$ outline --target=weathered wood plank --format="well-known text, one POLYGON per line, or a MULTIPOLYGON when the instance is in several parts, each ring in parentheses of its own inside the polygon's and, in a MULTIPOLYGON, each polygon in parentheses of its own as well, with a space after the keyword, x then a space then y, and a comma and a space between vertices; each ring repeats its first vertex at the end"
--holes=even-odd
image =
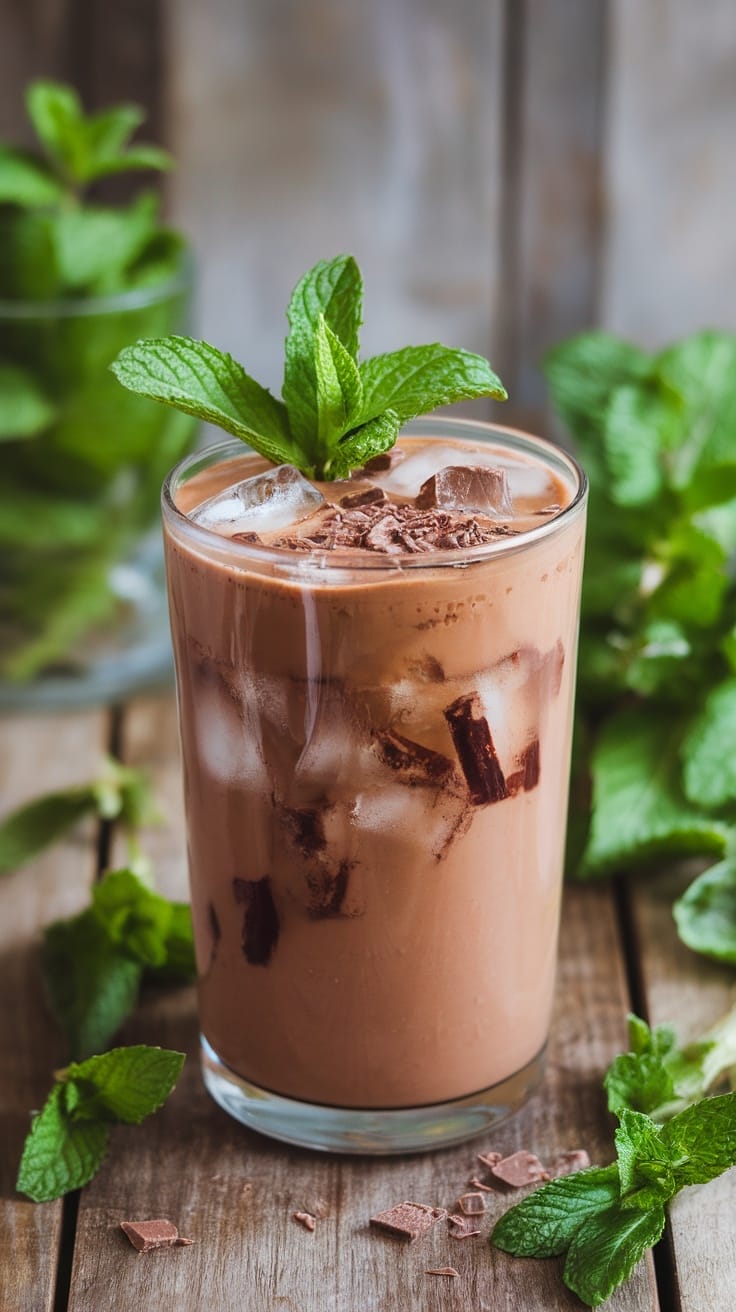
POLYGON ((527 0, 507 6, 507 76, 505 161, 507 185, 503 227, 503 257, 504 276, 497 356, 511 399, 508 411, 513 421, 543 432, 547 422, 544 384, 539 365, 546 350, 562 338, 592 326, 596 321, 599 273, 602 250, 601 187, 606 3, 602 0, 527 0))
MULTIPOLYGON (((678 939, 671 912, 673 900, 681 893, 693 874, 667 873, 631 886, 630 900, 639 954, 642 986, 650 1023, 672 1022, 683 1040, 694 1038, 721 1017, 734 1002, 734 973, 690 952, 678 939)), ((736 1168, 708 1185, 688 1189, 676 1199, 670 1210, 669 1230, 679 1295, 679 1312, 732 1312, 736 1298, 736 1168)))
POLYGON ((273 0, 269 4, 243 5, 240 0, 183 0, 169 7, 170 52, 169 113, 178 168, 171 182, 175 215, 192 235, 200 256, 200 331, 244 360, 252 373, 272 388, 280 389, 286 304, 293 283, 312 262, 348 249, 359 259, 368 287, 364 354, 438 338, 487 353, 493 318, 504 320, 506 309, 499 301, 497 235, 500 194, 502 0, 375 0, 273 0))
POLYGON ((72 73, 72 34, 69 22, 70 0, 11 0, 3 8, 0 47, 0 140, 30 144, 34 139, 32 129, 26 118, 23 103, 24 90, 29 78, 38 76, 68 78, 72 73))
MULTIPOLYGON (((0 1081, 0 1231, 3 1235, 3 1257, 0 1263, 0 1307, 17 1312, 44 1312, 53 1305, 63 1204, 56 1202, 38 1206, 15 1194, 15 1181, 23 1140, 30 1125, 30 1111, 41 1106, 51 1081, 51 1073, 66 1057, 62 1038, 45 1008, 37 955, 39 929, 54 919, 75 913, 84 902, 96 867, 95 833, 89 826, 21 870, 0 880, 0 1081)), ((3 812, 44 791, 80 782, 93 774, 105 745, 106 718, 101 712, 47 719, 13 718, 0 721, 0 795, 3 812)))
MULTIPOLYGON (((523 1113, 493 1138, 440 1153, 378 1162, 330 1157, 291 1150, 243 1130, 212 1104, 203 1091, 194 1054, 197 1034, 192 991, 150 998, 126 1037, 181 1047, 191 1053, 181 1084, 164 1111, 138 1129, 119 1131, 110 1161, 81 1198, 70 1303, 71 1312, 94 1312, 104 1299, 119 1312, 150 1306, 172 1307, 187 1312, 211 1306, 222 1312, 273 1312, 286 1308, 307 1312, 384 1312, 388 1307, 424 1312, 471 1306, 475 1312, 555 1312, 580 1306, 561 1284, 557 1264, 515 1261, 488 1248, 484 1238, 460 1243, 449 1238, 441 1223, 429 1239, 409 1250, 368 1230, 370 1214, 406 1197, 451 1206, 474 1170, 474 1153, 484 1147, 534 1147, 543 1157, 584 1142, 594 1160, 612 1156, 612 1125, 604 1109, 600 1076, 614 1052, 621 1049, 627 1003, 611 897, 606 890, 569 889, 566 897, 559 990, 548 1076, 544 1088, 523 1113), (198 1243, 192 1247, 138 1258, 119 1232, 120 1219, 168 1216, 198 1243), (329 1200, 332 1214, 310 1236, 290 1216, 317 1195, 329 1200), (425 1275, 427 1267, 449 1264, 460 1270, 460 1280, 445 1281, 425 1275)), ((181 892, 184 866, 184 829, 180 813, 174 713, 171 704, 143 701, 130 709, 122 736, 129 760, 152 765, 172 826, 151 837, 151 849, 168 892, 181 892)), ((650 1312, 658 1306, 647 1264, 611 1302, 612 1312, 650 1312)), ((498 1198, 481 1226, 485 1233, 502 1206, 498 1198)))

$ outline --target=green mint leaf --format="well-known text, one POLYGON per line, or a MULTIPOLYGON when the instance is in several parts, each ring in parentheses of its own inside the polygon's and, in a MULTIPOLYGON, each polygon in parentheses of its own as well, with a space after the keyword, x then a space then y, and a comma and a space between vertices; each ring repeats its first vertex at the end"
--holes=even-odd
POLYGON ((628 1278, 646 1251, 658 1242, 664 1230, 665 1220, 664 1208, 659 1204, 648 1211, 625 1210, 615 1207, 591 1217, 582 1225, 573 1238, 569 1248, 563 1274, 564 1283, 589 1307, 597 1307, 607 1299, 619 1285, 628 1278))
POLYGON ((603 1168, 592 1168, 552 1181, 506 1212, 495 1225, 491 1238, 492 1245, 514 1255, 539 1258, 559 1255, 568 1248, 578 1230, 587 1219, 614 1206, 619 1200, 619 1179, 616 1164, 603 1168))
POLYGON ((684 494, 689 504, 722 500, 727 486, 723 475, 736 464, 733 435, 736 424, 736 336, 711 330, 694 335, 662 352, 654 362, 658 378, 665 389, 677 398, 680 408, 682 437, 670 460, 672 485, 684 494))
POLYGON ((707 870, 696 879, 674 905, 673 912, 680 938, 693 950, 718 961, 736 965, 736 857, 731 856, 707 870))
POLYGON ((158 198, 150 193, 144 193, 135 200, 128 209, 87 208, 61 211, 55 218, 55 235, 58 266, 66 286, 73 290, 91 289, 105 291, 105 280, 116 276, 137 260, 157 230, 158 198))
POLYGON ((675 1098, 675 1088, 672 1075, 662 1057, 654 1053, 632 1053, 619 1054, 611 1063, 604 1079, 609 1110, 618 1115, 626 1108, 652 1115, 654 1111, 675 1098))
POLYGON ((677 1188, 693 1184, 706 1183, 736 1164, 736 1092, 703 1099, 679 1113, 663 1126, 660 1133, 663 1144, 671 1155, 677 1188))
POLYGON ((180 964, 185 951, 186 919, 190 909, 182 903, 178 905, 174 926, 175 904, 153 892, 129 868, 108 873, 92 890, 92 907, 94 915, 112 943, 118 946, 130 957, 145 967, 155 969, 169 965, 169 946, 171 939, 180 964))
POLYGON ((34 437, 43 432, 54 421, 55 407, 46 397, 32 374, 18 365, 0 362, 0 441, 34 437))
POLYGON ((30 152, 0 145, 0 204, 11 204, 29 208, 50 206, 58 203, 64 193, 64 189, 47 164, 30 152))
POLYGON ((729 833, 725 825, 698 812, 684 798, 679 780, 679 752, 682 730, 671 714, 631 710, 616 715, 602 727, 592 756, 593 808, 589 839, 580 872, 584 877, 624 870, 671 852, 723 854, 729 833))
POLYGON ((388 410, 394 411, 402 423, 420 414, 451 403, 484 396, 505 400, 507 393, 485 358, 466 351, 448 348, 437 343, 425 346, 407 347, 401 350, 371 358, 359 365, 364 394, 362 417, 366 421, 388 410))
POLYGON ((0 207, 0 290, 5 298, 29 300, 52 298, 60 292, 61 286, 53 234, 54 214, 0 207))
POLYGON ((606 487, 608 482, 602 448, 602 434, 611 396, 616 388, 647 379, 652 369, 647 356, 637 347, 603 332, 591 332, 569 339, 553 349, 545 358, 544 367, 554 406, 562 420, 576 439, 592 486, 606 487))
POLYGON ((95 161, 92 175, 95 180, 125 172, 140 170, 170 171, 174 165, 173 157, 165 150, 154 145, 140 143, 114 158, 99 159, 95 161))
POLYGON ((85 133, 88 146, 93 157, 99 160, 113 158, 126 148, 134 132, 145 121, 146 113, 140 106, 133 104, 121 104, 103 109, 85 117, 85 133))
POLYGON ((616 504, 631 507, 647 505, 657 500, 664 486, 662 458, 666 434, 677 422, 677 413, 658 392, 633 385, 614 389, 605 412, 603 423, 603 447, 609 479, 609 495, 616 504))
POLYGON ((50 924, 45 932, 42 953, 42 970, 51 1007, 67 1036, 72 1057, 79 1060, 104 1049, 136 1006, 143 969, 139 963, 115 948, 93 911, 89 909, 74 918, 50 924))
POLYGON ((267 459, 277 463, 300 463, 300 458, 291 441, 285 407, 251 377, 229 356, 205 342, 198 342, 188 338, 172 336, 167 338, 142 341, 123 349, 110 367, 118 380, 129 390, 175 407, 206 421, 214 423, 248 443, 267 459))
POLYGON ((196 964, 194 947, 191 908, 187 903, 170 903, 171 916, 165 940, 165 958, 163 963, 153 971, 149 969, 148 974, 158 980, 186 981, 194 979, 196 975, 196 964))
POLYGON ((321 316, 352 358, 357 359, 360 326, 362 321, 362 278, 356 262, 351 256, 341 255, 331 260, 318 262, 298 282, 292 294, 287 312, 289 330, 285 347, 286 358, 282 396, 288 410, 291 431, 297 444, 307 453, 312 451, 318 427, 318 411, 314 340, 321 316))
POLYGON ((26 94, 26 105, 30 118, 38 137, 51 159, 66 177, 73 180, 79 179, 86 153, 84 141, 82 108, 79 98, 73 88, 53 81, 39 80, 30 84, 26 94))
POLYGON ((702 714, 696 718, 682 744, 683 774, 685 793, 691 802, 709 808, 718 808, 736 800, 736 753, 733 749, 736 738, 736 679, 730 679, 709 693, 702 714))
POLYGON ((318 447, 321 465, 326 465, 330 453, 344 433, 349 429, 361 406, 363 391, 357 365, 340 340, 327 325, 324 315, 320 314, 314 336, 314 359, 316 386, 318 447))
POLYGON ((83 1061, 70 1064, 59 1077, 74 1086, 73 1113, 75 1119, 92 1120, 109 1120, 137 1125, 161 1107, 175 1086, 185 1061, 184 1053, 143 1045, 116 1048, 83 1061))
POLYGON ((369 459, 390 449, 394 444, 398 436, 400 425, 398 416, 390 410, 348 433, 332 451, 326 464, 325 475, 331 479, 340 479, 348 477, 351 470, 361 466, 369 459))
POLYGON ((668 1201, 676 1191, 672 1157, 659 1127, 647 1115, 624 1107, 620 1114, 620 1124, 615 1133, 622 1206, 626 1207, 647 1208, 668 1201))
POLYGON ((73 1120, 66 1110, 63 1086, 56 1084, 52 1090, 42 1111, 34 1116, 29 1134, 25 1142, 16 1185, 17 1189, 37 1202, 46 1202, 82 1187, 94 1177, 106 1155, 109 1135, 109 1125, 102 1122, 73 1120))

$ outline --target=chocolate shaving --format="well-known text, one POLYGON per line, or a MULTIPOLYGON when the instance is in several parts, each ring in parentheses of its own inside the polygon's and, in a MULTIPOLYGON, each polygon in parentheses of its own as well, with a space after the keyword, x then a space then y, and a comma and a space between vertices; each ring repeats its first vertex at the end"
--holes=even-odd
POLYGON ((589 1154, 583 1148, 559 1153, 550 1169, 550 1175, 553 1179, 586 1169, 591 1166, 589 1154))
POLYGON ((311 1232, 315 1232, 316 1222, 315 1217, 310 1213, 301 1211, 297 1211, 292 1214, 292 1218, 303 1226, 307 1230, 311 1232))
POLYGON ((283 808, 284 819, 295 843, 305 856, 311 856, 324 850, 326 843, 324 829, 323 810, 315 808, 283 808))
POLYGON ((459 1273, 455 1268, 449 1267, 445 1267, 441 1268, 426 1269, 424 1274, 436 1276, 459 1277, 459 1273))
POLYGON ((343 905, 348 887, 350 873, 353 863, 344 858, 340 863, 335 873, 325 867, 309 871, 307 875, 307 882, 311 896, 310 915, 317 920, 338 916, 342 913, 343 905))
POLYGON ((414 503, 420 508, 433 508, 509 518, 513 515, 513 510, 507 476, 504 470, 481 466, 449 466, 438 471, 423 483, 414 503))
POLYGON ((280 930, 279 918, 272 896, 270 879, 265 877, 259 880, 245 880, 241 878, 233 878, 232 883, 236 902, 245 907, 241 939, 242 951, 250 965, 267 965, 276 946, 280 930))
POLYGON ((443 1209, 412 1202, 403 1202, 370 1218, 371 1225, 406 1241, 412 1243, 427 1233, 441 1217, 447 1215, 443 1209))
POLYGON ((367 550, 392 555, 481 546, 517 532, 509 526, 486 519, 482 522, 472 515, 440 510, 424 510, 408 503, 391 503, 387 501, 350 506, 327 506, 310 521, 309 531, 302 536, 292 531, 272 540, 271 545, 299 551, 353 549, 367 550))
POLYGON ((238 533, 232 535, 230 540, 246 544, 262 544, 262 540, 256 532, 250 531, 238 533))
POLYGON ((466 1239, 480 1235, 481 1231, 476 1228, 476 1223, 467 1216, 455 1214, 448 1215, 448 1223, 450 1226, 450 1237, 456 1239, 461 1240, 466 1239))
POLYGON ((476 1177, 472 1177, 468 1183, 476 1190, 480 1190, 489 1193, 494 1193, 495 1191, 493 1187, 481 1181, 476 1177))
POLYGON ((470 793, 473 804, 477 806, 502 801, 510 795, 497 755, 488 722, 483 714, 480 698, 476 691, 459 697, 444 712, 470 793))
POLYGON ((469 1192, 462 1195, 458 1200, 458 1206, 463 1214, 470 1216, 483 1214, 486 1210, 486 1201, 481 1192, 469 1192))
POLYGON ((387 494, 383 489, 377 486, 373 486, 363 490, 348 494, 340 498, 340 505, 347 509, 352 509, 364 506, 383 503, 387 500, 387 494))
POLYGON ((163 1219, 157 1219, 146 1221, 120 1221, 120 1227, 136 1250, 143 1253, 162 1248, 169 1248, 175 1246, 188 1246, 194 1243, 191 1239, 180 1237, 176 1226, 170 1221, 163 1219))
POLYGON ((398 733, 391 730, 376 734, 377 751, 382 762, 393 770, 402 782, 410 786, 440 786, 448 780, 453 773, 453 766, 449 758, 398 733))
POLYGON ((480 1162, 490 1170, 499 1162, 502 1160, 502 1154, 499 1152, 492 1151, 484 1154, 478 1154, 477 1157, 480 1162))
POLYGON ((531 1184, 549 1180, 550 1176, 537 1156, 526 1151, 522 1150, 502 1159, 491 1167, 491 1172, 494 1177, 514 1188, 519 1188, 531 1184))
POLYGON ((392 470, 405 459, 406 451, 396 446, 394 446, 387 451, 373 457, 368 460, 363 468, 367 472, 372 474, 377 473, 387 472, 392 470))

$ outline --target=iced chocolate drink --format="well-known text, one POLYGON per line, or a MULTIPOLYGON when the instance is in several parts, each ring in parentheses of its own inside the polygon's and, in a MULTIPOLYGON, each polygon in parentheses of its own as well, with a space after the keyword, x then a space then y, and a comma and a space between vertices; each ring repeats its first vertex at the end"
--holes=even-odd
POLYGON ((186 461, 170 478, 164 500, 168 578, 178 686, 205 1077, 217 1099, 248 1123, 277 1136, 317 1146, 370 1151, 430 1147, 474 1134, 522 1102, 540 1075, 552 1004, 563 856, 584 523, 584 486, 575 463, 549 444, 507 430, 449 420, 420 420, 409 426, 394 449, 340 483, 314 484, 288 466, 272 467, 233 441, 186 461))

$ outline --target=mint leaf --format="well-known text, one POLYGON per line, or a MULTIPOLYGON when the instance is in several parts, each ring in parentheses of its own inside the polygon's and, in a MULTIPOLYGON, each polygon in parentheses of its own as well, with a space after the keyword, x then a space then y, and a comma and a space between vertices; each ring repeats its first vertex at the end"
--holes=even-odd
POLYGON ((54 231, 58 264, 63 279, 68 289, 105 291, 105 282, 114 278, 137 260, 157 230, 158 200, 154 194, 144 193, 135 200, 128 209, 104 209, 100 207, 61 211, 56 217, 54 231))
POLYGON ((42 1111, 34 1116, 29 1134, 25 1142, 16 1185, 17 1189, 37 1202, 49 1201, 73 1190, 81 1188, 93 1178, 106 1155, 109 1135, 109 1126, 101 1122, 75 1122, 66 1111, 63 1085, 57 1084, 52 1090, 42 1111))
POLYGON ((362 466, 369 459, 390 449, 394 444, 398 435, 400 425, 398 416, 390 410, 355 429, 346 435, 332 452, 325 472, 332 479, 346 478, 352 469, 362 466))
POLYGON ((670 852, 723 853, 727 839, 727 827, 687 805, 679 780, 679 752, 682 730, 673 716, 632 710, 618 714, 602 727, 592 756, 593 806, 590 834, 580 873, 584 876, 600 875, 625 869, 670 852))
POLYGON ((661 1140, 673 1158, 675 1179, 678 1189, 686 1185, 706 1183, 736 1164, 736 1093, 729 1093, 703 1099, 674 1116, 661 1130, 661 1140))
POLYGON ((361 380, 357 365, 340 340, 327 325, 324 315, 320 314, 314 336, 314 357, 316 388, 318 445, 320 464, 324 465, 328 463, 331 450, 350 426, 360 409, 363 395, 361 380))
POLYGON ((662 352, 654 362, 658 377, 664 387, 679 400, 682 439, 670 457, 672 485, 684 493, 690 504, 701 502, 704 493, 715 502, 720 499, 717 493, 718 479, 723 487, 723 470, 736 464, 733 435, 736 424, 736 336, 709 330, 694 335, 662 352))
POLYGON ((615 1205, 619 1198, 619 1179, 616 1164, 603 1168, 595 1167, 551 1181, 505 1213, 495 1225, 491 1238, 492 1245, 516 1256, 551 1257, 563 1253, 569 1246, 581 1225, 590 1217, 615 1205))
POLYGON ((555 347, 545 358, 544 369, 555 409, 578 442, 592 485, 607 485, 602 448, 602 433, 611 396, 616 387, 646 380, 651 372, 651 364, 645 353, 635 346, 604 332, 591 332, 574 337, 555 347))
POLYGON ((342 344, 353 360, 357 359, 360 326, 362 321, 362 278, 356 262, 351 256, 341 255, 331 260, 318 262, 298 282, 292 294, 287 312, 289 331, 285 346, 286 361, 282 394, 288 411, 290 428, 296 442, 304 452, 310 451, 318 425, 318 410, 314 339, 321 318, 342 344))
POLYGON ((0 204, 11 204, 30 208, 54 205, 61 199, 64 193, 63 187, 47 165, 30 152, 0 145, 0 204))
POLYGON ((12 439, 35 437, 46 429, 54 418, 55 408, 42 391, 32 374, 17 365, 0 362, 0 441, 12 439))
POLYGON ((171 916, 165 940, 165 958, 163 963, 153 971, 149 970, 148 974, 157 980, 188 981, 196 976, 196 963, 194 949, 191 909, 189 904, 170 902, 171 916))
POLYGON ((92 910, 88 909, 76 917, 52 923, 45 931, 41 962, 47 991, 52 1010, 66 1033, 72 1058, 81 1059, 102 1050, 116 1034, 136 1005, 143 969, 140 963, 116 949, 92 910))
POLYGON ((175 1086, 185 1061, 184 1053, 143 1045, 116 1048, 78 1063, 71 1063, 59 1077, 75 1089, 73 1099, 75 1119, 114 1121, 137 1125, 161 1107, 175 1086))
POLYGON ((609 1110, 618 1115, 625 1107, 652 1115, 658 1108, 675 1098, 675 1088, 672 1075, 662 1057, 654 1053, 637 1054, 627 1053, 618 1055, 611 1064, 604 1079, 604 1084, 607 1091, 609 1110))
POLYGON ((127 868, 109 873, 92 891, 92 907, 94 915, 112 943, 122 947, 127 955, 144 966, 154 968, 165 966, 168 957, 167 945, 173 918, 173 904, 147 888, 135 874, 127 868))
POLYGON ((718 808, 736 800, 736 754, 733 749, 736 738, 736 679, 730 679, 709 693, 702 714, 695 719, 682 744, 683 778, 687 797, 692 802, 708 808, 718 808))
POLYGON ((674 905, 673 912, 680 938, 693 950, 716 960, 736 965, 736 857, 731 856, 701 874, 674 905))
POLYGON ((620 1113, 620 1124, 615 1134, 622 1207, 649 1208, 668 1201, 676 1191, 672 1156, 658 1126, 645 1114, 625 1108, 620 1113))
POLYGON ((587 1306, 596 1307, 603 1303, 622 1282, 628 1278, 646 1251, 659 1241, 664 1230, 665 1216, 663 1207, 659 1205, 648 1211, 625 1210, 615 1207, 591 1217, 583 1224, 572 1239, 563 1273, 563 1281, 587 1306))
POLYGON ((85 152, 82 137, 82 112, 80 100, 73 88, 53 81, 39 80, 30 84, 26 94, 26 105, 30 119, 41 142, 51 159, 67 178, 76 179, 83 164, 85 152))
POLYGON ((174 336, 143 341, 121 351, 111 368, 117 379, 129 390, 175 407, 206 421, 214 423, 245 441, 266 458, 276 463, 298 463, 299 457, 291 443, 285 407, 241 368, 231 357, 205 342, 174 336))
POLYGON ((609 495, 616 504, 624 506, 641 506, 656 501, 663 487, 662 455, 666 444, 666 436, 673 423, 673 410, 656 392, 630 385, 616 388, 605 411, 602 437, 607 471, 610 477, 609 495))
POLYGON ((466 351, 448 348, 437 343, 425 346, 407 347, 401 350, 371 358, 359 365, 364 394, 361 418, 367 420, 388 410, 394 411, 402 423, 420 414, 451 403, 483 396, 491 396, 498 400, 507 399, 505 389, 484 358, 466 351))

